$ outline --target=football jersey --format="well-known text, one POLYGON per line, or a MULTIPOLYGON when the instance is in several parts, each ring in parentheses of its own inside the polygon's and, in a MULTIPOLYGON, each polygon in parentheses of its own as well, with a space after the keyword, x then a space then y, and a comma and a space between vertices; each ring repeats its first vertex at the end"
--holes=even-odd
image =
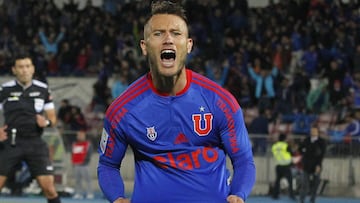
POLYGON ((32 83, 29 87, 25 88, 21 85, 15 80, 11 80, 2 84, 0 88, 0 107, 3 111, 5 120, 5 124, 8 125, 8 130, 13 129, 17 129, 17 135, 22 136, 38 136, 43 132, 43 128, 39 127, 36 122, 36 114, 42 114, 44 110, 55 109, 51 94, 47 84, 37 80, 32 80, 32 83))
POLYGON ((174 96, 163 95, 157 92, 152 83, 151 75, 148 74, 140 78, 135 82, 109 106, 104 119, 104 127, 99 147, 100 154, 98 172, 99 184, 106 197, 111 201, 124 196, 124 188, 123 181, 119 173, 120 164, 125 154, 128 145, 133 149, 135 160, 135 176, 133 192, 131 198, 131 202, 208 202, 225 202, 228 194, 234 194, 246 199, 250 192, 255 181, 255 168, 248 134, 244 124, 242 112, 237 102, 230 93, 214 82, 197 73, 187 70, 187 84, 183 91, 174 96), (226 158, 227 154, 232 161, 234 173, 230 184, 229 180, 230 173, 226 167, 226 158))

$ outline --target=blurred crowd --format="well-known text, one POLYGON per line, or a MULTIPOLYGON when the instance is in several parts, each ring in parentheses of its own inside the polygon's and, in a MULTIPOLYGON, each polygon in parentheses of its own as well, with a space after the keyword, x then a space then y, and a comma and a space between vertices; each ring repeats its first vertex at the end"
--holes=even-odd
MULTIPOLYGON (((270 110, 269 117, 273 120, 281 118, 283 122, 293 122, 302 114, 313 116, 330 111, 336 114, 336 122, 342 122, 346 120, 349 110, 360 107, 360 1, 350 0, 345 3, 340 0, 288 0, 270 1, 266 7, 249 8, 248 1, 224 0, 184 0, 190 27, 190 34, 196 44, 188 57, 187 67, 207 76, 232 92, 243 108, 255 108, 263 115, 270 110)), ((144 74, 148 69, 139 48, 139 41, 142 37, 142 27, 151 1, 103 0, 102 6, 94 6, 90 0, 80 9, 77 1, 69 0, 60 8, 51 0, 44 1, 28 0, 3 0, 0 6, 0 75, 10 74, 11 60, 14 53, 27 51, 32 54, 36 69, 36 77, 46 82, 47 78, 60 76, 97 77, 98 81, 94 85, 94 95, 90 105, 92 111, 103 112, 109 103, 140 75, 144 74), (110 79, 115 82, 109 84, 110 79)))

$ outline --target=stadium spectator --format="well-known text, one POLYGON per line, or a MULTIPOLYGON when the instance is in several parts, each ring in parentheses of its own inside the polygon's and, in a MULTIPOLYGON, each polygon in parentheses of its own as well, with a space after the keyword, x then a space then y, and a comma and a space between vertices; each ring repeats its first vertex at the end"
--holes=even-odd
POLYGON ((270 139, 269 138, 269 125, 272 120, 272 113, 271 109, 267 108, 265 109, 261 108, 260 110, 259 108, 259 115, 251 121, 251 122, 248 127, 249 133, 253 135, 254 138, 252 139, 253 143, 253 152, 254 154, 265 155, 267 151, 267 147, 270 139))
POLYGON ((323 113, 329 110, 330 104, 330 97, 328 89, 328 85, 326 81, 320 81, 320 84, 314 89, 310 91, 306 97, 306 104, 307 112, 309 112, 312 114, 318 114, 323 113))
POLYGON ((105 111, 112 100, 111 92, 111 88, 109 87, 108 86, 108 77, 106 73, 104 73, 99 76, 97 81, 93 84, 92 89, 93 87, 93 94, 92 99, 90 105, 90 110, 93 112, 97 113, 101 113, 105 112, 105 111))
POLYGON ((293 95, 293 107, 294 111, 301 111, 306 108, 306 98, 310 90, 311 86, 310 79, 303 70, 299 69, 293 76, 293 78, 291 86, 291 91, 293 95))
POLYGON ((318 116, 319 115, 314 114, 310 114, 305 110, 307 109, 301 109, 297 111, 296 111, 292 114, 282 115, 281 118, 281 122, 286 123, 291 123, 292 125, 292 133, 296 135, 307 135, 310 133, 311 129, 311 127, 316 120, 318 116))
POLYGON ((58 61, 59 67, 58 74, 62 76, 68 76, 73 72, 75 65, 75 59, 77 51, 76 48, 71 46, 71 43, 67 42, 65 42, 61 44, 61 47, 59 52, 56 57, 57 63, 58 61))
POLYGON ((63 40, 65 33, 65 28, 62 27, 58 35, 56 35, 54 30, 52 29, 50 29, 49 33, 50 31, 48 38, 45 33, 45 32, 42 27, 39 30, 39 36, 42 43, 45 49, 45 51, 47 54, 51 54, 56 55, 58 52, 60 42, 63 40))
POLYGON ((94 199, 94 193, 93 189, 91 176, 90 171, 90 166, 89 164, 91 160, 92 151, 93 151, 91 142, 87 139, 86 130, 78 130, 76 136, 76 140, 72 144, 72 149, 71 153, 72 157, 72 164, 74 168, 75 188, 75 193, 73 197, 75 199, 83 199, 84 197, 87 199, 94 199))
POLYGON ((69 100, 67 99, 63 99, 60 104, 60 106, 58 110, 57 117, 59 120, 60 121, 59 126, 61 126, 62 129, 69 129, 69 127, 68 127, 71 117, 71 111, 72 107, 69 100))
POLYGON ((351 109, 351 110, 345 118, 345 121, 342 128, 340 129, 332 129, 332 128, 328 130, 328 135, 330 136, 330 140, 334 143, 335 143, 334 148, 332 151, 335 153, 348 154, 359 155, 360 153, 360 110, 358 109, 351 109))
POLYGON ((290 79, 286 78, 284 78, 281 82, 280 86, 276 89, 276 95, 274 109, 274 113, 277 115, 286 115, 293 114, 294 110, 294 93, 291 88, 291 84, 290 79))
POLYGON ((127 78, 125 74, 124 76, 124 73, 113 74, 113 80, 114 80, 112 85, 111 86, 111 91, 112 99, 114 99, 120 95, 128 86, 127 82, 127 78))
POLYGON ((208 60, 205 65, 206 72, 206 76, 216 82, 220 85, 224 87, 225 84, 228 76, 229 70, 230 69, 228 61, 226 60, 221 64, 216 63, 215 61, 209 60, 208 60))
POLYGON ((275 99, 274 79, 277 77, 278 73, 278 68, 274 66, 274 67, 270 69, 260 62, 259 58, 254 60, 259 62, 254 62, 260 66, 256 66, 259 68, 258 73, 256 71, 253 67, 249 66, 248 70, 250 77, 254 80, 256 85, 255 90, 255 98, 257 99, 258 103, 258 108, 273 108, 274 99, 275 99))
POLYGON ((306 73, 309 77, 314 77, 318 72, 318 55, 316 51, 316 47, 315 44, 311 44, 304 52, 304 53, 301 60, 302 67, 303 67, 306 73))

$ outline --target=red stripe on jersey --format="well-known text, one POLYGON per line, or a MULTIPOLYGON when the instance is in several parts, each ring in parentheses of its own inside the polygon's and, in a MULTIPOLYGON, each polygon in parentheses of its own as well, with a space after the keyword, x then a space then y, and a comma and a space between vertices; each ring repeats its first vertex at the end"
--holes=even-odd
POLYGON ((238 103, 232 94, 231 94, 219 85, 218 84, 203 76, 199 74, 195 73, 193 73, 193 80, 192 80, 194 83, 199 85, 214 92, 220 96, 220 97, 226 101, 231 108, 233 112, 236 112, 240 107, 238 103))
POLYGON ((147 78, 145 77, 143 77, 135 83, 116 99, 110 106, 106 113, 106 117, 108 118, 112 118, 119 110, 121 108, 127 103, 136 97, 141 94, 149 88, 146 88, 147 84, 147 78))

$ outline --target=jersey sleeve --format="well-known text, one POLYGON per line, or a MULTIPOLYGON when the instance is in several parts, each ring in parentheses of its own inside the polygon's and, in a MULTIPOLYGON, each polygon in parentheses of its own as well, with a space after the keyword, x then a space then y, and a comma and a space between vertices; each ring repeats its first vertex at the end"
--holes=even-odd
POLYGON ((105 196, 111 203, 120 197, 125 197, 124 190, 125 192, 123 180, 121 176, 120 171, 121 162, 125 155, 127 147, 127 145, 124 140, 124 135, 120 133, 118 129, 114 128, 110 122, 106 118, 104 121, 104 126, 102 134, 100 143, 98 148, 99 156, 99 161, 97 170, 98 178, 99 185, 102 191, 105 196))
POLYGON ((230 110, 222 112, 224 115, 221 121, 220 128, 222 141, 224 145, 225 150, 229 157, 232 163, 233 169, 233 175, 231 183, 231 194, 236 195, 240 197, 244 200, 249 196, 255 183, 255 175, 256 171, 254 162, 253 157, 251 143, 249 139, 247 130, 244 123, 242 111, 239 107, 235 113, 230 110))
POLYGON ((45 92, 45 103, 44 110, 56 109, 55 108, 55 107, 51 93, 50 89, 47 88, 45 92))

